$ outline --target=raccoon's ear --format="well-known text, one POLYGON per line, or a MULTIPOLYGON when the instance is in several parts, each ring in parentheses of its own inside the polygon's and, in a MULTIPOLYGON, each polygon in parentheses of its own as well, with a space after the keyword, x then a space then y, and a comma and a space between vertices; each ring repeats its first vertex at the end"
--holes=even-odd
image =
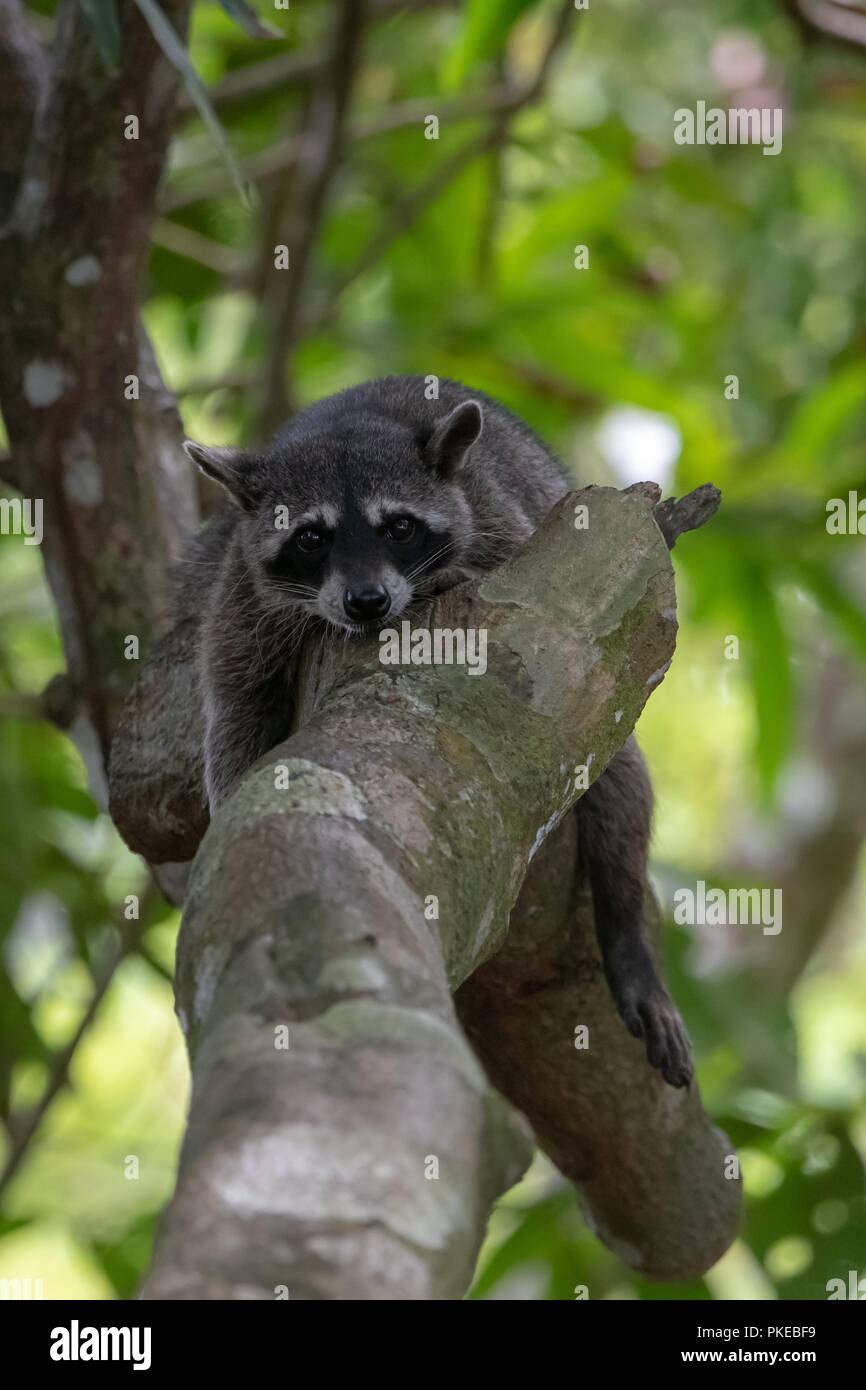
POLYGON ((234 504, 246 511, 254 511, 259 501, 258 491, 253 484, 251 473, 252 457, 241 450, 229 447, 208 447, 186 439, 183 447, 187 454, 205 474, 225 488, 234 504))
POLYGON ((483 428, 483 416, 480 404, 472 399, 457 406, 436 426, 425 448, 425 458, 443 479, 451 477, 462 465, 470 449, 480 436, 483 428))

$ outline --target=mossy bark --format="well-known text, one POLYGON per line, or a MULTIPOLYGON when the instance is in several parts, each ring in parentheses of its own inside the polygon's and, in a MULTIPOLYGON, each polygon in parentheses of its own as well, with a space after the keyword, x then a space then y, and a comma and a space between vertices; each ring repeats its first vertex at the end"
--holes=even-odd
POLYGON ((193 1099, 175 1196, 164 1219, 144 1297, 271 1298, 403 1299, 460 1297, 469 1282, 492 1199, 520 1174, 529 1154, 525 1123, 500 1096, 531 1118, 541 1145, 579 1186, 598 1233, 638 1270, 659 1277, 685 1277, 708 1267, 732 1239, 738 1214, 738 1185, 724 1176, 727 1141, 706 1119, 697 1092, 666 1087, 615 1014, 598 962, 590 908, 578 874, 572 808, 581 788, 574 769, 588 763, 592 780, 620 748, 673 655, 676 629, 673 572, 650 496, 592 488, 563 500, 523 550, 494 575, 438 598, 425 620, 433 627, 487 629, 487 673, 451 666, 385 667, 374 642, 311 650, 303 673, 297 732, 252 769, 209 827, 194 863, 178 950, 177 999, 193 1062, 193 1099), (573 1047, 578 1023, 589 1023, 590 1048, 573 1047), (589 506, 589 528, 575 530, 574 506, 589 506))

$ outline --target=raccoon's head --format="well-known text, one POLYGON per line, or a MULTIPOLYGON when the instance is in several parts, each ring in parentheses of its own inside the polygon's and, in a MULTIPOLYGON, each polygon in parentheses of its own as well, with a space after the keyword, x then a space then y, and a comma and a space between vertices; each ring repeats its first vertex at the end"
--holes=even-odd
POLYGON ((402 613, 415 596, 428 595, 457 581, 471 543, 472 515, 461 485, 460 471, 483 426, 482 408, 475 400, 461 403, 422 436, 398 422, 373 415, 344 415, 316 430, 300 417, 261 456, 185 442, 186 451, 206 474, 218 481, 241 511, 244 550, 260 596, 269 609, 293 604, 353 634, 371 630, 402 613))

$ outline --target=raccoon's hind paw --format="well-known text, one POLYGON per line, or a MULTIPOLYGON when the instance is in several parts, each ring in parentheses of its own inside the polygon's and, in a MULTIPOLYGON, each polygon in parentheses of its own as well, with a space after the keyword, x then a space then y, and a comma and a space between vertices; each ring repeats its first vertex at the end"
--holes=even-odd
POLYGON ((619 1011, 630 1033, 644 1042, 649 1063, 660 1070, 667 1083, 678 1088, 688 1086, 693 1075, 689 1038, 678 1010, 673 1002, 660 985, 654 984, 651 988, 631 998, 618 1001, 619 1011))

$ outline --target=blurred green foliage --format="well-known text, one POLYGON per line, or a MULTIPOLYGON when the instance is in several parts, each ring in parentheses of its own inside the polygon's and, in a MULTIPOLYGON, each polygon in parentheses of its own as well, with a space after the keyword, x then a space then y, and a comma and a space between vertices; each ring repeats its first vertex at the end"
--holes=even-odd
MULTIPOLYGON (((530 81, 557 9, 546 2, 471 3, 393 14, 369 28, 351 118, 359 126, 393 104, 423 97, 440 120, 439 140, 425 140, 423 120, 353 141, 335 180, 309 287, 311 325, 293 354, 294 393, 301 404, 368 377, 403 371, 454 376, 500 397, 557 447, 581 480, 621 484, 649 475, 680 492, 711 479, 725 496, 718 518, 676 548, 681 626, 678 655, 639 728, 657 786, 656 881, 669 912, 671 883, 743 881, 743 837, 775 846, 780 866, 799 855, 789 804, 813 793, 793 772, 817 755, 803 721, 818 672, 840 661, 859 709, 866 709, 863 537, 827 534, 826 501, 865 489, 866 327, 866 57, 855 48, 810 38, 777 0, 721 0, 713 6, 616 0, 576 16, 541 100, 515 116, 504 151, 476 158, 365 265, 363 249, 387 227, 397 205, 484 124, 446 119, 448 104, 502 78, 530 81), (708 104, 784 108, 784 149, 772 158, 754 146, 686 147, 673 143, 674 110, 708 104), (574 268, 577 245, 589 248, 589 268, 574 268), (739 660, 725 659, 730 636, 739 639, 739 660)), ((637 1279, 583 1227, 574 1193, 543 1161, 496 1207, 472 1297, 567 1299, 585 1285, 591 1298, 826 1298, 826 1281, 866 1269, 866 1010, 863 858, 847 892, 827 880, 828 915, 789 998, 772 991, 773 962, 791 948, 783 928, 758 967, 708 939, 759 928, 669 928, 666 937, 670 981, 693 1038, 705 1103, 740 1151, 748 1203, 742 1238, 706 1278, 688 1286, 651 1286, 637 1279)), ((0 536, 0 698, 8 702, 0 739, 0 1111, 12 1134, 45 1088, 53 1059, 75 1033, 115 941, 127 894, 144 894, 144 867, 124 849, 89 791, 80 755, 58 731, 14 714, 63 664, 37 550, 0 536)), ((0 1276, 44 1278, 46 1296, 128 1297, 146 1265, 155 1216, 170 1192, 186 1097, 186 1066, 169 987, 176 914, 149 906, 136 951, 118 967, 61 1089, 7 1194, 0 1234, 0 1276)), ((187 432, 210 443, 254 440, 266 341, 259 298, 236 268, 267 263, 271 181, 249 209, 239 199, 211 136, 193 113, 180 122, 167 183, 169 233, 156 225, 144 311, 167 382, 180 393, 187 432)), ((285 40, 257 44, 215 4, 196 5, 190 55, 207 87, 279 53, 318 51, 331 8, 313 2, 270 15, 285 40)), ((303 112, 304 88, 292 83, 216 107, 232 149, 241 162, 286 140, 303 112)), ((866 786, 850 823, 855 836, 866 822, 866 786)), ((821 769, 832 800, 838 768, 821 769)))

